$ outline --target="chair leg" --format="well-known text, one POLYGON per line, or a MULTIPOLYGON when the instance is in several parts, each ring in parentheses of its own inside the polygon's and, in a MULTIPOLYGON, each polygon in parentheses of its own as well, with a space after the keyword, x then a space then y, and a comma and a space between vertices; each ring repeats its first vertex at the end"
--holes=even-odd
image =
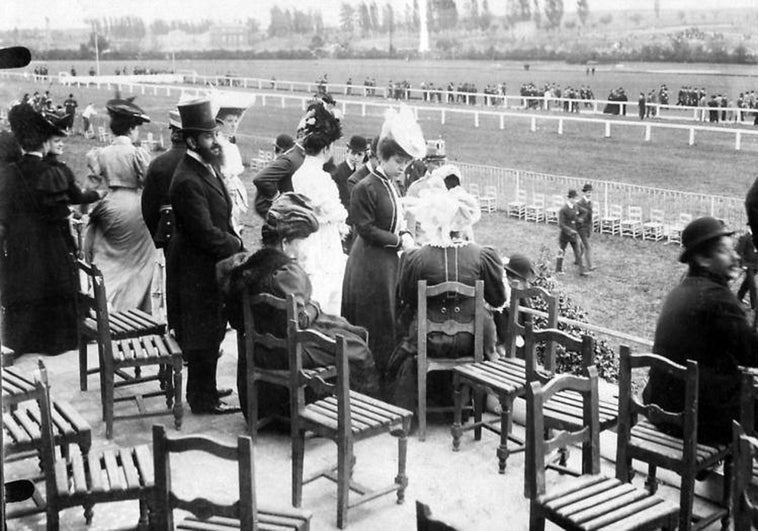
POLYGON ((648 468, 648 476, 645 482, 645 486, 648 491, 652 494, 656 494, 658 487, 658 482, 656 478, 657 466, 650 464, 648 468))
POLYGON ((81 391, 87 391, 88 387, 87 377, 88 365, 87 355, 88 353, 88 344, 86 338, 79 334, 79 343, 78 347, 79 353, 79 366, 80 388, 81 391))
POLYGON ((48 504, 46 511, 46 529, 49 531, 59 531, 59 516, 57 507, 48 500, 47 502, 48 504))
POLYGON ((114 387, 114 372, 106 370, 101 364, 101 376, 103 380, 104 408, 104 418, 106 426, 106 438, 111 439, 113 435, 114 409, 114 396, 115 392, 114 387))
POLYGON ((337 506, 337 525, 339 529, 344 529, 347 524, 351 474, 352 468, 351 464, 353 459, 353 445, 348 436, 338 442, 338 470, 337 495, 338 499, 337 506))
POLYGON ((461 393, 462 384, 460 380, 460 376, 454 372, 453 379, 454 416, 454 421, 451 427, 451 433, 453 440, 453 445, 452 450, 455 452, 459 451, 462 432, 462 400, 461 393))
POLYGON ((304 433, 299 429, 292 437, 292 476, 291 480, 292 496, 292 505, 295 507, 300 507, 302 503, 303 475, 304 461, 304 433))
POLYGON ((182 360, 180 356, 174 363, 174 369, 173 388, 174 396, 173 413, 175 421, 175 429, 180 430, 182 425, 183 419, 182 390, 182 360))
POLYGON ((498 464, 498 469, 500 474, 505 474, 506 464, 509 455, 508 444, 508 440, 512 427, 512 405, 513 399, 505 394, 499 394, 499 398, 501 409, 500 445, 497 450, 498 464))
POLYGON ((407 456, 407 444, 408 434, 410 430, 410 419, 403 419, 402 431, 398 436, 398 473, 395 479, 395 483, 400 486, 397 491, 397 504, 403 504, 405 499, 405 490, 408 484, 408 479, 406 474, 407 456))
POLYGON ((692 521, 694 497, 694 473, 689 475, 689 478, 684 477, 688 474, 683 474, 682 478, 680 496, 679 527, 679 531, 689 531, 692 527, 692 521))
POLYGON ((474 420, 475 424, 474 432, 475 440, 480 442, 482 433, 482 413, 484 406, 484 399, 485 395, 480 388, 473 388, 470 396, 472 397, 474 412, 474 420))
POLYGON ((143 499, 139 499, 139 513, 138 530, 143 531, 150 529, 148 503, 143 499))
POLYGON ((533 499, 530 503, 530 510, 529 531, 544 531, 545 525, 545 518, 544 514, 541 509, 533 499))
POLYGON ((729 529, 729 523, 732 516, 731 504, 732 490, 732 479, 734 472, 734 464, 732 455, 725 456, 723 467, 724 473, 722 491, 722 506, 727 508, 727 513, 721 518, 722 530, 725 531, 729 529))
POLYGON ((164 392, 167 409, 171 410, 174 402, 174 393, 173 366, 169 365, 159 365, 159 381, 161 384, 161 388, 164 392), (161 371, 165 371, 168 377, 162 378, 160 376, 161 371))
POLYGON ((248 384, 247 399, 248 415, 248 419, 251 436, 254 442, 257 440, 258 418, 258 397, 257 395, 258 387, 254 376, 248 384))
POLYGON ((94 515, 93 506, 94 508, 94 503, 88 502, 83 504, 85 521, 87 526, 91 525, 92 520, 94 515))
POLYGON ((417 409, 419 424, 419 441, 425 441, 426 433, 426 418, 427 376, 426 367, 418 367, 418 386, 417 409))

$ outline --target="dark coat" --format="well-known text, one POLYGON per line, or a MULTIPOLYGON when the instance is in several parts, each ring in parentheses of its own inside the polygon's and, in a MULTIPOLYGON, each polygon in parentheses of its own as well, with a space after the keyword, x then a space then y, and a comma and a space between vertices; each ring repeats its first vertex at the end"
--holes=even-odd
POLYGON ((350 203, 350 194, 348 190, 348 180, 354 172, 345 160, 339 164, 331 175, 338 189, 340 200, 345 209, 349 211, 350 203))
POLYGON ((576 202, 576 209, 578 212, 577 229, 584 234, 587 235, 592 232, 593 217, 592 202, 583 197, 576 202))
MULTIPOLYGON (((739 378, 738 365, 758 366, 758 335, 750 328, 743 308, 726 283, 704 274, 698 275, 689 274, 666 298, 657 323, 653 351, 681 365, 690 359, 698 362, 700 375, 699 392, 698 439, 706 443, 731 441, 731 419, 739 418, 739 378)), ((647 402, 655 402, 670 411, 683 411, 684 386, 681 382, 652 370, 643 396, 647 402)), ((662 428, 680 436, 672 427, 663 425, 662 428)))
POLYGON ((159 223, 161 206, 170 204, 169 189, 174 172, 186 152, 186 147, 182 144, 175 144, 166 152, 152 160, 147 169, 141 201, 142 212, 145 223, 150 233, 154 237, 159 223))
MULTIPOLYGON (((348 197, 351 198, 352 196, 352 192, 356 184, 358 183, 371 173, 371 168, 375 167, 375 163, 370 160, 365 164, 364 164, 357 169, 347 180, 347 189, 348 197)), ((351 223, 349 216, 348 218, 348 223, 351 223)), ((350 212, 350 208, 348 208, 348 212, 350 212)))
POLYGON ((278 194, 293 191, 292 176, 302 165, 305 155, 303 149, 300 145, 296 144, 291 149, 280 155, 263 169, 253 178, 253 182, 257 189, 257 193, 255 201, 255 209, 258 214, 265 219, 271 204, 278 194))
POLYGON ((217 262, 241 250, 243 241, 234 233, 231 223, 231 201, 226 189, 219 177, 187 153, 179 164, 174 174, 169 191, 176 222, 176 230, 169 249, 167 265, 167 304, 169 325, 176 330, 178 340, 183 350, 217 349, 225 333, 226 321, 223 311, 222 295, 216 281, 215 268, 217 262))
POLYGON ((567 202, 559 211, 559 218, 558 222, 560 230, 560 241, 575 241, 578 233, 577 231, 579 219, 578 212, 576 207, 571 207, 567 202))
POLYGON ((748 223, 752 231, 754 244, 758 249, 758 177, 750 188, 746 196, 745 205, 748 223))

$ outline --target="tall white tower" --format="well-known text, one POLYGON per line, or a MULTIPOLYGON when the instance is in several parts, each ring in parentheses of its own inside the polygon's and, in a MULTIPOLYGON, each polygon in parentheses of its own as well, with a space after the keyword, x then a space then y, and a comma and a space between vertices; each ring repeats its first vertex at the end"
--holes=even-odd
POLYGON ((429 43, 429 33, 427 21, 427 0, 419 0, 419 15, 420 27, 419 46, 418 51, 422 54, 429 52, 430 48, 429 43))

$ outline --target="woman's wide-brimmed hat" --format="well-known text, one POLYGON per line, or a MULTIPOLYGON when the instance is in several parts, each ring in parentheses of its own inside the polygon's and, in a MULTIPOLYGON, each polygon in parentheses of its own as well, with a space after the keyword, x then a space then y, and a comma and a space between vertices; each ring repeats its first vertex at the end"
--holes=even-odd
POLYGON ((684 249, 679 258, 680 262, 684 263, 688 262, 694 252, 707 242, 716 238, 733 235, 734 231, 729 230, 722 221, 709 216, 705 216, 696 219, 690 222, 684 229, 681 236, 682 245, 684 249))
POLYGON ((127 117, 133 120, 138 125, 144 123, 149 123, 151 120, 144 110, 134 103, 134 97, 123 99, 118 96, 117 97, 106 102, 106 110, 111 115, 119 115, 127 117))
POLYGON ((311 201, 307 196, 293 192, 288 192, 279 196, 272 204, 267 214, 265 224, 263 229, 275 232, 279 238, 284 238, 294 236, 304 237, 318 230, 319 226, 311 201))
POLYGON ((426 154, 426 143, 421 128, 417 122, 412 110, 405 105, 401 105, 398 111, 391 108, 386 111, 380 135, 380 141, 385 138, 390 138, 396 142, 408 155, 414 159, 422 159, 426 154))
POLYGON ((536 277, 536 271, 530 259, 524 255, 519 253, 514 253, 508 260, 503 267, 510 273, 520 278, 530 282, 536 277))
POLYGON ((22 103, 11 108, 8 114, 8 118, 12 132, 17 139, 24 137, 24 135, 35 134, 39 136, 44 140, 54 136, 65 136, 65 129, 60 127, 35 110, 32 106, 26 103, 22 103))

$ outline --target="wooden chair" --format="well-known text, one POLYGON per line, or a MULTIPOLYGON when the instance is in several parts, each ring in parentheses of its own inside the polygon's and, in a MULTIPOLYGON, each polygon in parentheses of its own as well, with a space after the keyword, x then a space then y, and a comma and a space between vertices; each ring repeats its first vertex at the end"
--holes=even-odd
POLYGON ((492 213, 496 212, 497 208, 497 188, 494 186, 484 186, 484 194, 478 197, 480 205, 481 210, 486 213, 492 213))
POLYGON ((545 218, 545 195, 540 193, 535 193, 533 196, 533 200, 531 204, 527 205, 525 215, 525 221, 542 222, 545 218))
MULTIPOLYGON (((557 299, 542 288, 535 287, 524 290, 512 290, 506 342, 506 357, 495 360, 467 364, 453 368, 453 384, 455 404, 454 421, 451 431, 453 442, 453 451, 459 451, 461 437, 464 431, 474 430, 474 440, 480 440, 482 428, 500 435, 500 442, 497 451, 499 473, 504 474, 509 454, 524 451, 524 441, 512 434, 512 419, 513 403, 516 398, 524 395, 526 388, 525 361, 516 357, 516 344, 518 335, 524 331, 518 320, 521 303, 533 297, 540 297, 548 303, 548 326, 557 327, 557 299), (482 392, 487 391, 498 396, 501 409, 499 423, 483 422, 479 418, 466 425, 462 425, 462 408, 461 395, 464 385, 482 392), (516 448, 509 448, 509 439, 517 444, 516 448)), ((554 348, 551 344, 548 348, 554 348)))
POLYGON ((465 186, 467 192, 478 200, 479 200, 481 195, 481 191, 478 183, 470 183, 465 186))
POLYGON ((757 476, 756 461, 758 454, 758 440, 754 434, 747 433, 739 422, 733 421, 733 445, 732 449, 734 467, 731 490, 731 518, 734 531, 747 531, 758 528, 758 507, 753 501, 757 476))
POLYGON ((41 451, 43 472, 45 477, 46 502, 32 509, 25 509, 11 514, 7 518, 16 518, 43 511, 47 514, 47 530, 59 530, 59 512, 64 509, 82 505, 87 526, 92 522, 94 504, 139 499, 140 511, 139 528, 148 529, 148 507, 152 505, 154 479, 151 454, 148 446, 144 445, 128 448, 112 448, 91 452, 85 458, 74 445, 69 450, 69 459, 56 456, 52 423, 52 415, 46 369, 40 361, 40 374, 35 383, 39 396, 43 397, 39 402, 41 415, 42 443, 41 451))
POLYGON ((676 243, 680 245, 682 244, 681 239, 682 233, 684 229, 692 220, 692 215, 685 213, 680 213, 677 222, 669 227, 667 238, 667 243, 676 243))
POLYGON ((547 519, 565 529, 578 530, 603 529, 649 529, 662 528, 672 530, 676 528, 678 507, 674 504, 622 480, 600 475, 600 424, 598 410, 598 380, 596 367, 592 366, 587 369, 587 377, 568 375, 557 376, 544 386, 539 382, 531 382, 527 389, 527 420, 526 424, 527 444, 525 471, 525 497, 530 498, 530 531, 543 530, 547 519), (558 393, 577 392, 582 396, 581 408, 583 423, 581 428, 557 432, 552 438, 546 439, 545 407, 558 393), (576 444, 582 445, 582 476, 562 481, 551 493, 546 490, 545 466, 546 456, 557 449, 576 444))
POLYGON ((509 217, 515 217, 522 220, 525 216, 527 203, 527 191, 524 189, 517 189, 516 194, 516 200, 508 203, 507 208, 508 208, 507 212, 509 217))
POLYGON ((545 207, 545 219, 546 223, 551 224, 558 224, 559 220, 559 212, 562 207, 564 203, 564 198, 560 195, 551 195, 551 206, 545 207))
POLYGON ((617 204, 610 204, 608 214, 600 218, 600 233, 604 234, 617 235, 621 235, 621 221, 623 213, 622 206, 617 204))
MULTIPOLYGON (((297 323, 297 309, 294 295, 289 294, 286 299, 278 298, 270 294, 260 294, 250 297, 248 293, 243 293, 243 306, 245 329, 244 336, 240 337, 238 332, 238 350, 241 344, 245 347, 238 351, 246 356, 246 371, 248 423, 251 437, 256 441, 258 429, 275 420, 276 416, 270 416, 263 419, 258 419, 258 395, 257 382, 262 381, 289 389, 290 381, 290 369, 281 370, 260 368, 255 365, 255 350, 258 345, 270 349, 277 349, 288 353, 290 337, 278 338, 269 332, 258 330, 255 324, 255 311, 282 312, 286 317, 287 322, 294 319, 297 323)), ((332 366, 322 368, 306 370, 310 374, 317 374, 326 379, 336 377, 336 368, 332 366)))
POLYGON ((620 222, 620 232, 622 236, 629 236, 636 239, 637 236, 641 235, 643 230, 642 213, 642 208, 638 206, 628 206, 627 211, 627 217, 620 222))
POLYGON ((643 223, 642 230, 642 240, 648 240, 659 241, 663 239, 664 235, 664 231, 663 230, 664 226, 665 212, 660 209, 651 209, 649 221, 643 223))
MULTIPOLYGON (((483 297, 484 285, 483 280, 477 280, 474 287, 456 282, 446 282, 427 287, 427 281, 421 279, 417 284, 417 319, 418 323, 417 338, 418 351, 417 358, 417 409, 419 425, 419 439, 424 442, 426 434, 427 414, 427 373, 435 371, 450 371, 456 366, 483 361, 484 329, 484 301, 483 297), (433 333, 454 336, 459 333, 470 333, 474 339, 474 348, 473 355, 464 355, 454 358, 428 358, 428 335, 433 333), (427 310, 429 298, 447 297, 451 302, 445 304, 441 310, 443 314, 449 313, 449 318, 442 322, 429 320, 427 310), (473 298, 475 306, 474 318, 467 322, 456 321, 454 313, 459 311, 459 298, 473 298)), ((474 414, 477 422, 480 422, 483 406, 481 393, 477 393, 474 403, 474 414)), ((444 408, 434 408, 439 411, 444 408)))
POLYGON ((292 338, 289 355, 291 372, 290 391, 292 447, 292 503, 296 508, 301 506, 303 485, 322 477, 337 482, 337 526, 343 529, 347 524, 349 508, 369 501, 379 496, 397 491, 397 503, 403 503, 408 480, 406 474, 407 438, 413 413, 349 390, 349 368, 344 337, 338 335, 335 341, 314 330, 298 330, 296 321, 290 319, 288 327, 288 337, 292 338), (374 490, 352 482, 353 448, 355 442, 383 433, 389 433, 398 438, 398 472, 393 484, 374 490), (304 478, 305 433, 310 431, 316 435, 333 440, 337 443, 338 464, 317 472, 308 478, 304 478), (313 344, 321 348, 335 353, 337 362, 337 384, 328 383, 318 375, 310 375, 302 369, 302 344, 313 344), (321 394, 334 393, 327 397, 305 405, 305 388, 310 388, 321 394), (360 496, 350 502, 349 492, 355 490, 360 496))
MULTIPOLYGON (((579 340, 557 329, 534 330, 531 323, 526 323, 525 328, 525 359, 527 384, 537 381, 544 385, 557 375, 556 347, 561 346, 565 351, 579 353, 582 361, 581 366, 585 372, 594 365, 595 342, 591 336, 585 335, 579 340), (546 343, 544 363, 540 368, 537 359, 537 347, 538 343, 546 343)), ((582 396, 578 393, 570 391, 562 391, 553 396, 545 405, 544 418, 546 429, 565 430, 577 430, 583 426, 582 403, 582 396)), ((603 399, 598 398, 599 427, 601 431, 614 428, 618 421, 618 400, 613 398, 603 399)), ((558 465, 550 464, 549 466, 563 472, 575 473, 566 468, 567 451, 561 451, 558 465)))
POLYGON ((429 506, 417 500, 416 503, 416 531, 456 531, 455 528, 437 519, 433 518, 429 506))
MULTIPOLYGON (((103 333, 109 335, 111 340, 120 340, 149 335, 161 335, 166 333, 166 324, 158 320, 146 312, 136 309, 118 312, 109 312, 103 277, 98 268, 79 260, 78 265, 80 284, 77 300, 79 346, 79 362, 80 390, 87 391, 87 375, 100 372, 98 367, 88 368, 87 346, 90 341, 98 341, 98 348, 103 338, 100 333, 100 319, 108 324, 103 333), (81 282, 83 276, 86 282, 81 282)), ((121 377, 128 381, 133 377, 122 372, 121 377)))
POLYGON ((649 470, 646 484, 653 493, 657 487, 655 476, 658 467, 674 471, 681 476, 679 526, 680 531, 692 529, 695 477, 698 472, 705 470, 724 460, 723 509, 699 520, 694 528, 701 529, 720 519, 726 526, 730 496, 731 454, 730 445, 709 446, 697 443, 698 363, 689 359, 685 367, 656 354, 632 354, 628 346, 622 345, 620 351, 619 390, 619 421, 617 433, 617 478, 625 482, 631 478, 632 459, 648 462, 649 470), (632 369, 653 368, 685 382, 684 412, 668 412, 656 404, 642 404, 632 393, 632 369), (674 437, 658 430, 650 421, 662 421, 682 428, 683 438, 674 437))
MULTIPOLYGON (((39 404, 43 397, 32 379, 25 376, 15 369, 4 368, 2 378, 3 405, 8 408, 3 412, 4 452, 5 463, 28 457, 30 453, 38 453, 42 445, 42 420, 39 404)), ((52 427, 56 446, 60 447, 64 455, 68 455, 69 444, 78 444, 82 455, 86 458, 92 445, 91 428, 84 418, 67 402, 51 401, 51 408, 53 423, 52 427)))
MULTIPOLYGON (((294 508, 280 509, 258 507, 256 498, 254 457, 252 438, 239 435, 236 446, 221 443, 210 437, 199 435, 191 436, 169 437, 163 425, 153 425, 153 452, 155 476, 153 529, 170 531, 174 529, 191 530, 238 530, 253 531, 258 529, 297 530, 307 531, 310 527, 311 514, 294 508), (173 490, 171 463, 172 454, 180 454, 186 452, 203 452, 219 459, 238 462, 238 479, 239 499, 231 504, 221 504, 202 497, 191 499, 184 499, 176 495, 173 490), (174 509, 186 510, 193 515, 174 526, 174 509)), ((206 468, 206 475, 213 475, 213 469, 206 468)), ((195 486, 198 478, 193 475, 195 486)))

